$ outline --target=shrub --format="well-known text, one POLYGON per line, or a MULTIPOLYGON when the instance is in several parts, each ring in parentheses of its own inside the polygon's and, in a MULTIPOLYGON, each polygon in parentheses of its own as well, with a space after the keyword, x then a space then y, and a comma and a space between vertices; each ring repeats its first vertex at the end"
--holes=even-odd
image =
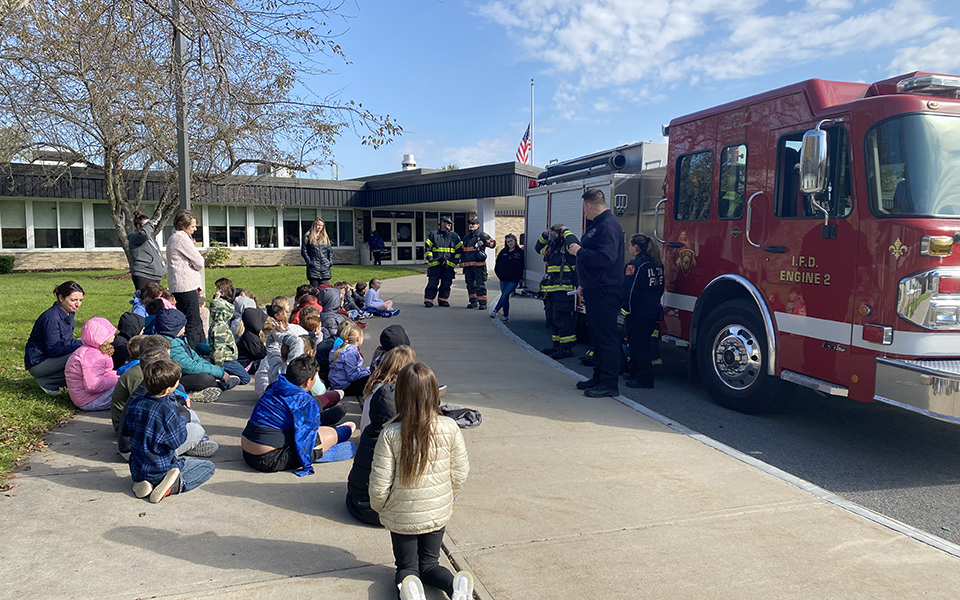
POLYGON ((205 261, 205 267, 210 268, 223 267, 229 259, 231 251, 227 245, 220 242, 214 241, 210 243, 212 247, 203 254, 205 261))
POLYGON ((0 255, 0 274, 4 274, 11 273, 13 269, 15 261, 15 256, 11 255, 0 255))

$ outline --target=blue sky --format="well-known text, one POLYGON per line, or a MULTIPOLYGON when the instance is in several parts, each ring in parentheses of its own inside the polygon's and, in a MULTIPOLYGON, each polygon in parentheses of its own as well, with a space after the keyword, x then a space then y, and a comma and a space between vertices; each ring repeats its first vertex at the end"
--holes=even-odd
MULTIPOLYGON (((849 81, 873 81, 916 69, 960 74, 960 3, 955 0, 782 0, 774 2, 753 0, 352 0, 341 7, 351 17, 344 23, 332 23, 351 64, 327 61, 334 73, 318 77, 310 84, 319 96, 337 90, 374 111, 394 115, 405 130, 401 138, 378 150, 362 147, 354 136, 344 135, 334 149, 341 179, 399 170, 403 153, 414 153, 419 167, 436 168, 453 163, 463 167, 512 161, 530 117, 530 80, 535 79, 535 164, 539 166, 636 141, 661 140, 660 128, 672 118, 759 92, 813 77, 849 81)), ((318 168, 310 174, 322 178, 332 177, 326 168, 318 168)))

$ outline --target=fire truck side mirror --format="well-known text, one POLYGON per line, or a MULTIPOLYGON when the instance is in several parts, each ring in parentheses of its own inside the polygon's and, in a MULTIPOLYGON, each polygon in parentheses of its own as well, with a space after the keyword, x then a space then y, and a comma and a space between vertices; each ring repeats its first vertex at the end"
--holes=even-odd
POLYGON ((800 187, 803 194, 814 195, 822 193, 826 187, 827 171, 827 132, 819 129, 807 131, 803 137, 800 161, 800 187))

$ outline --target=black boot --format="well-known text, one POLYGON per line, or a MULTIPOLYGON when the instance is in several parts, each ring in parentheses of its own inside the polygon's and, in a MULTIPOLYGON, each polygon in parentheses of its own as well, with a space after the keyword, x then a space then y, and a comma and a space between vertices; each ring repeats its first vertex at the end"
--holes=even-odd
POLYGON ((480 310, 486 310, 487 308, 487 302, 485 301, 480 301, 478 307, 480 310))

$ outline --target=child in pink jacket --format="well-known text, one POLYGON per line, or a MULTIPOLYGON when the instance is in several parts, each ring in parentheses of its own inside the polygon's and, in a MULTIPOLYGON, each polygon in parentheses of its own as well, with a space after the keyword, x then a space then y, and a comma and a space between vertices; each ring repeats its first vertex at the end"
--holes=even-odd
POLYGON ((87 411, 105 410, 110 408, 113 391, 119 378, 113 367, 113 348, 112 344, 117 329, 105 318, 93 317, 84 324, 81 331, 82 346, 71 355, 66 364, 65 375, 69 396, 75 405, 82 410, 87 411))

